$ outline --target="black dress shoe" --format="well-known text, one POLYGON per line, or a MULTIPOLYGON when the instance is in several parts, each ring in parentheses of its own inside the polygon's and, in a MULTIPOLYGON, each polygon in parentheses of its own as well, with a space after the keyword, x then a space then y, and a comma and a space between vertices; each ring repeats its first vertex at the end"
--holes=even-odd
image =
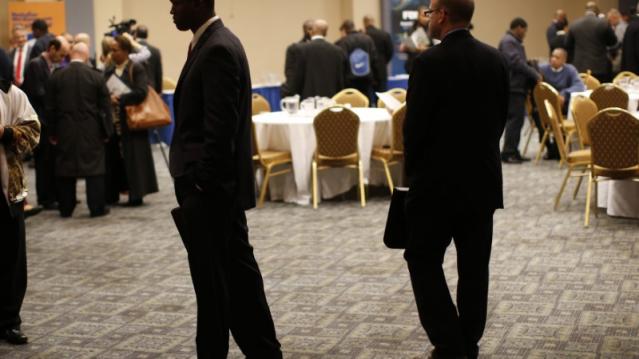
POLYGON ((515 155, 509 155, 511 156, 502 157, 502 162, 508 164, 521 164, 524 162, 515 155))
POLYGON ((9 343, 15 345, 23 345, 28 343, 28 337, 22 333, 20 329, 14 329, 5 329, 0 332, 0 339, 4 339, 9 343))
POLYGON ((516 157, 516 158, 522 162, 527 162, 531 161, 531 159, 527 157, 523 157, 521 154, 517 154, 516 157))
POLYGON ((24 210, 24 214, 25 218, 28 218, 36 215, 42 212, 43 208, 39 206, 35 207, 30 205, 25 205, 24 210))
POLYGON ((48 211, 51 210, 58 210, 59 208, 58 203, 56 202, 49 202, 45 203, 42 203, 41 205, 43 209, 48 211))
POLYGON ((96 218, 108 215, 110 213, 110 209, 109 208, 105 208, 105 209, 101 211, 97 211, 90 214, 91 219, 92 218, 96 218))
POLYGON ((137 199, 139 200, 130 200, 126 203, 121 206, 125 207, 139 207, 143 205, 144 204, 142 199, 137 199))

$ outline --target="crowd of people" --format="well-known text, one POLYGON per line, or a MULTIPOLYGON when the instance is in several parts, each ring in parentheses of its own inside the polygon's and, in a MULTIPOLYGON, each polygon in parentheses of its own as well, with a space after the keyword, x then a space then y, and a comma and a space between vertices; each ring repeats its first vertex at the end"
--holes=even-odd
POLYGON ((47 22, 38 18, 31 25, 31 40, 27 39, 27 29, 18 25, 12 31, 11 44, 8 55, 13 67, 13 84, 25 92, 41 123, 41 134, 39 144, 32 154, 36 177, 37 206, 26 206, 27 215, 37 214, 41 210, 59 210, 62 217, 71 217, 76 205, 75 187, 77 178, 85 178, 87 187, 87 202, 92 218, 109 214, 109 206, 119 203, 121 194, 128 194, 127 206, 142 206, 144 196, 159 191, 147 131, 130 131, 127 126, 125 107, 143 103, 150 88, 161 94, 163 81, 161 52, 147 42, 148 28, 140 24, 129 32, 116 33, 103 39, 101 53, 98 59, 91 56, 91 38, 87 33, 53 35, 49 32, 47 22), (107 84, 112 77, 119 79, 128 89, 125 94, 115 93, 107 84))

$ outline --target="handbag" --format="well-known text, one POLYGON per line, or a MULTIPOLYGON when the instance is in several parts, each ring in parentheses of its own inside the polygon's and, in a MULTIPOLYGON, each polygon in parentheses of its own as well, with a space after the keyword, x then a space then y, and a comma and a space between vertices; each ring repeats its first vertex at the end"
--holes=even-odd
MULTIPOLYGON (((143 130, 170 125, 172 120, 168 106, 151 86, 148 86, 148 92, 147 96, 143 102, 137 105, 125 106, 125 108, 127 115, 127 125, 130 130, 143 130)), ((129 75, 132 84, 133 82, 133 67, 129 66, 129 75)))
POLYGON ((405 249, 408 240, 407 219, 406 220, 405 203, 406 197, 408 193, 408 188, 400 187, 396 187, 393 192, 385 229, 383 241, 386 246, 391 249, 405 249))

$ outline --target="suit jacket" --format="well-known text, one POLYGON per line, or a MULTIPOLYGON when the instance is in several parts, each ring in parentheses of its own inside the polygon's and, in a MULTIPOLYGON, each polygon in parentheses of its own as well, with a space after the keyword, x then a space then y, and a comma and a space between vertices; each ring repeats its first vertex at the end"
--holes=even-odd
POLYGON ((24 81, 22 87, 24 91, 27 95, 31 104, 38 115, 43 126, 48 124, 47 122, 45 108, 46 90, 47 82, 51 74, 47 61, 41 56, 40 56, 30 61, 25 70, 24 81))
POLYGON ((281 91, 281 96, 284 97, 295 95, 293 87, 296 80, 295 77, 297 74, 297 68, 300 56, 301 56, 301 47, 305 42, 303 39, 302 41, 294 43, 288 46, 286 50, 285 65, 285 75, 286 81, 282 84, 281 91))
POLYGON ((158 94, 162 94, 163 82, 163 68, 161 52, 158 48, 151 45, 145 40, 139 40, 140 43, 148 48, 152 56, 145 62, 145 67, 149 84, 158 94))
POLYGON ((377 52, 377 60, 376 64, 378 77, 376 82, 385 84, 387 82, 388 74, 387 66, 392 59, 394 52, 394 48, 391 36, 390 34, 373 26, 366 27, 366 34, 371 37, 375 45, 377 52))
POLYGON ((293 94, 299 94, 303 99, 316 96, 331 97, 343 89, 345 85, 345 77, 348 66, 346 56, 343 50, 323 39, 316 39, 299 46, 299 51, 300 55, 296 67, 296 73, 293 78, 292 87, 293 94))
MULTIPOLYGON (((377 50, 373 41, 372 38, 365 34, 355 31, 348 34, 336 42, 336 45, 343 49, 347 56, 350 56, 352 52, 359 48, 363 50, 369 54, 371 72, 367 77, 372 83, 379 78, 378 70, 376 66, 377 61, 377 50)), ((346 82, 348 87, 354 87, 351 82, 354 81, 360 80, 363 78, 354 76, 350 70, 350 64, 347 74, 346 82)))
POLYGON ((621 71, 630 71, 635 73, 639 73, 639 17, 635 15, 630 19, 624 38, 622 49, 622 58, 621 71))
MULTIPOLYGON (((27 44, 23 48, 22 59, 23 63, 21 71, 22 73, 22 82, 24 82, 24 75, 26 68, 29 63, 30 56, 32 49, 32 47, 27 44)), ((18 53, 18 49, 13 49, 10 53, 10 58, 12 62, 13 65, 14 63, 14 72, 15 70, 18 59, 19 54, 18 53)), ((14 82, 18 79, 14 78, 14 82)), ((19 84, 20 87, 23 84, 19 84)))
POLYGON ((252 164, 251 131, 251 114, 252 92, 249 65, 241 41, 218 19, 202 35, 194 48, 183 69, 175 92, 174 105, 176 120, 172 145, 170 151, 170 172, 174 178, 187 176, 208 195, 216 199, 216 203, 235 205, 244 209, 255 207, 255 182, 252 164))
POLYGON ((36 40, 31 50, 30 57, 30 59, 34 59, 40 56, 43 52, 47 51, 47 49, 51 40, 55 38, 52 34, 48 33, 41 37, 36 40))
POLYGON ((447 35, 441 44, 422 53, 415 61, 409 84, 404 132, 405 154, 405 166, 411 193, 427 200, 434 206, 452 203, 456 205, 481 209, 503 208, 502 177, 499 143, 507 118, 509 95, 508 67, 504 58, 497 50, 474 39, 468 30, 460 30, 447 35))
POLYGON ((68 67, 54 72, 48 83, 46 106, 52 136, 57 138, 58 142, 57 148, 56 171, 56 176, 75 177, 97 176, 105 174, 105 142, 113 133, 112 113, 109 94, 103 75, 86 64, 77 62, 71 62, 68 67))
POLYGON ((526 94, 529 89, 533 87, 539 76, 535 70, 527 62, 527 58, 525 50, 521 41, 514 36, 511 32, 507 32, 499 44, 499 51, 502 53, 506 60, 508 65, 510 77, 510 92, 518 94, 526 94))
POLYGON ((567 50, 571 53, 574 60, 573 65, 581 72, 585 72, 591 70, 593 74, 608 74, 612 72, 611 63, 608 54, 608 47, 613 46, 617 43, 617 37, 608 22, 593 15, 588 15, 576 21, 570 26, 566 41, 567 50))

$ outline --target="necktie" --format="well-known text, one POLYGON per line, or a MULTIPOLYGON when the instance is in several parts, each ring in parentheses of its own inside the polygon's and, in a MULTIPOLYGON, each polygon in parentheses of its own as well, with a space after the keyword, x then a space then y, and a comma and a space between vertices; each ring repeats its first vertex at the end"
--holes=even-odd
POLYGON ((22 53, 23 47, 17 48, 18 52, 18 56, 14 79, 15 79, 15 83, 19 85, 23 82, 21 77, 22 73, 22 58, 23 54, 22 53))

